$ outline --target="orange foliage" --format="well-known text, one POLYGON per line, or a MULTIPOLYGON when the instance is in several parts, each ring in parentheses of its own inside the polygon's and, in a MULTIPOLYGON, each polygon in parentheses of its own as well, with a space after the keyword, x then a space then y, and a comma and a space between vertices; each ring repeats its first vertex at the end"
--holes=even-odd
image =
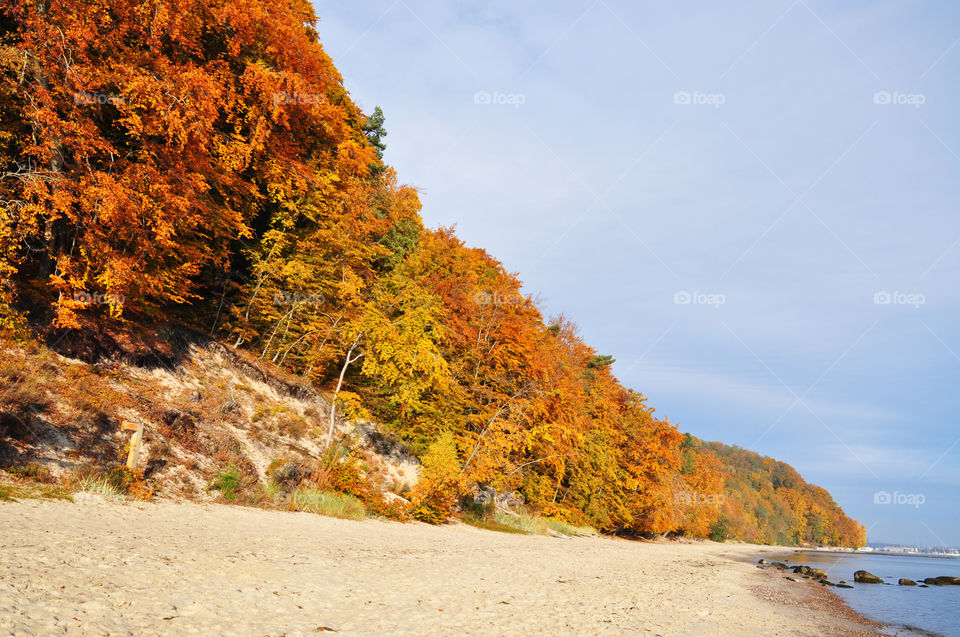
MULTIPOLYGON (((457 498, 478 482, 522 494, 533 511, 613 532, 730 536, 759 541, 806 541, 813 537, 854 544, 860 531, 822 494, 788 488, 752 493, 738 475, 733 496, 724 501, 718 455, 656 416, 641 394, 625 389, 611 372, 612 359, 588 347, 565 317, 545 319, 516 276, 482 250, 465 246, 449 229, 427 230, 420 220, 418 195, 382 163, 382 112, 368 119, 349 98, 338 72, 316 38, 314 11, 307 0, 62 0, 53 3, 10 0, 0 10, 0 160, 7 173, 0 182, 0 331, 22 324, 21 308, 46 310, 57 327, 79 328, 81 318, 165 317, 232 341, 335 392, 338 409, 358 413, 362 405, 422 455, 423 474, 412 499, 416 516, 435 523, 451 515, 457 498), (787 526, 771 531, 761 516, 766 502, 787 526)), ((382 514, 403 516, 377 494, 353 458, 322 462, 314 482, 355 495, 382 514)))

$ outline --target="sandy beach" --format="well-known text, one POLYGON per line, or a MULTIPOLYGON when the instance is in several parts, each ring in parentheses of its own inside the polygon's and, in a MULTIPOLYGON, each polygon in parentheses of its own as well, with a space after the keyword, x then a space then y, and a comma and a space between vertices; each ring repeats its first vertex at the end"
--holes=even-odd
POLYGON ((353 522, 313 515, 219 505, 168 502, 116 504, 81 493, 75 502, 30 501, 0 504, 0 634, 181 634, 296 635, 328 631, 350 634, 438 634, 849 635, 874 634, 874 629, 816 583, 787 581, 782 573, 756 568, 757 557, 781 555, 790 549, 718 543, 639 542, 607 538, 561 538, 505 534, 459 525, 434 526, 373 521, 353 522))

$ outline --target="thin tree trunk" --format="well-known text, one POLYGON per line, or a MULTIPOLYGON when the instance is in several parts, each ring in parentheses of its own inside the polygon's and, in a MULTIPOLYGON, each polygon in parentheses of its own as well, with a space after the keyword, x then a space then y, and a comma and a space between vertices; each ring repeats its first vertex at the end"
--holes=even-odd
POLYGON ((347 351, 344 364, 339 375, 338 382, 331 400, 330 410, 329 427, 324 449, 328 449, 332 443, 336 414, 336 404, 337 398, 342 386, 345 375, 349 365, 361 358, 364 354, 359 354, 354 357, 353 352, 358 345, 362 336, 361 332, 347 351))

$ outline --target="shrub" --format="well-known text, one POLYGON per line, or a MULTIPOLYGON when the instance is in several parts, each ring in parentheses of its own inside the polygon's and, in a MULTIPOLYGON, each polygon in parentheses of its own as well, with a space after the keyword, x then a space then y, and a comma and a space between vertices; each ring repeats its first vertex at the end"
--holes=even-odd
POLYGON ((48 468, 37 463, 28 463, 20 467, 10 468, 6 470, 9 474, 21 479, 30 479, 42 482, 49 482, 52 478, 52 474, 48 468))
POLYGON ((410 515, 408 504, 403 500, 388 501, 381 488, 370 479, 365 470, 362 460, 354 456, 344 446, 333 446, 317 462, 316 468, 309 479, 319 490, 331 490, 356 497, 361 501, 375 514, 389 519, 400 520, 408 519, 410 515))
POLYGON ((421 476, 413 495, 413 515, 423 521, 433 524, 439 524, 448 518, 463 486, 462 472, 453 435, 449 432, 443 432, 428 448, 421 460, 421 476))
POLYGON ((324 491, 316 489, 297 489, 291 497, 295 510, 330 516, 345 519, 358 520, 366 518, 366 508, 358 499, 350 495, 328 491, 324 491))
POLYGON ((238 469, 234 466, 230 465, 216 475, 209 485, 209 489, 214 490, 218 490, 227 500, 234 501, 236 497, 240 484, 241 475, 238 469))

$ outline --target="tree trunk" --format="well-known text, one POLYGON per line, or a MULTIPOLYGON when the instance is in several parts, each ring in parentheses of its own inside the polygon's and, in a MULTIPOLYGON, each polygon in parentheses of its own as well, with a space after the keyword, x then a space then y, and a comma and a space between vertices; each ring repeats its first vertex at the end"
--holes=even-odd
POLYGON ((336 403, 338 395, 341 389, 346 372, 350 364, 357 361, 364 354, 359 354, 353 357, 353 352, 358 345, 362 336, 361 332, 357 337, 346 353, 344 364, 339 375, 338 382, 331 400, 328 432, 324 448, 326 450, 331 446, 335 424, 336 414, 336 403))

